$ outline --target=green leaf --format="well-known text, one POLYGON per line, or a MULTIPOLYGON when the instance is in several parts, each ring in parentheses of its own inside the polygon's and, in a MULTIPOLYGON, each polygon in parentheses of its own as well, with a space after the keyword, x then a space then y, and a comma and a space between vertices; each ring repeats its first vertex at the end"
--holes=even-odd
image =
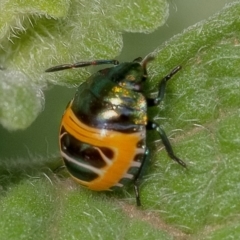
POLYGON ((160 235, 166 239, 173 239, 161 230, 154 229, 151 225, 142 221, 129 218, 128 214, 111 202, 105 198, 97 201, 90 192, 83 189, 78 189, 69 181, 59 182, 42 177, 38 179, 33 179, 22 181, 16 186, 11 188, 2 200, 0 209, 1 217, 0 231, 2 239, 33 239, 33 235, 38 239, 72 239, 76 237, 84 239, 133 239, 138 236, 142 236, 141 239, 157 239, 160 235))
POLYGON ((20 129, 28 127, 42 109, 43 108, 44 100, 41 90, 36 87, 29 79, 26 75, 19 71, 12 70, 12 71, 7 70, 1 71, 0 69, 0 87, 1 91, 0 98, 0 121, 4 127, 8 128, 9 130, 20 129))
POLYGON ((152 64, 149 72, 153 73, 152 84, 155 89, 160 77, 165 75, 175 66, 180 64, 183 70, 169 83, 162 109, 155 113, 166 130, 172 130, 175 142, 175 152, 188 163, 188 171, 183 170, 174 163, 169 164, 165 151, 155 153, 155 161, 147 180, 144 184, 142 192, 146 208, 150 208, 154 211, 159 211, 161 216, 166 222, 174 224, 187 233, 194 233, 201 232, 197 238, 206 239, 210 231, 221 231, 229 221, 236 226, 239 220, 236 214, 240 209, 239 196, 239 158, 240 128, 239 121, 240 113, 239 109, 240 103, 239 93, 240 87, 239 77, 240 73, 240 14, 240 5, 239 1, 228 6, 222 11, 206 21, 201 22, 191 27, 173 38, 154 52, 156 59, 152 64), (205 234, 203 230, 207 224, 209 229, 205 234))
MULTIPOLYGON (((64 63, 104 58, 112 58, 120 53, 122 46, 122 31, 141 32, 150 32, 154 30, 165 22, 168 15, 168 4, 166 0, 143 1, 138 3, 129 0, 108 2, 103 0, 101 1, 69 1, 65 0, 57 1, 49 1, 43 0, 34 2, 30 1, 5 0, 1 3, 0 30, 0 71, 6 69, 13 72, 20 72, 25 79, 29 86, 32 86, 32 90, 28 87, 29 94, 34 97, 22 99, 18 103, 18 99, 2 98, 2 105, 11 106, 8 110, 12 112, 8 115, 15 116, 19 120, 17 123, 1 113, 6 109, 0 108, 0 121, 4 126, 10 130, 26 128, 33 122, 41 110, 39 106, 42 102, 42 95, 35 96, 36 91, 40 92, 48 86, 52 84, 65 85, 71 85, 78 84, 90 74, 84 69, 74 73, 67 71, 62 74, 48 74, 44 73, 46 68, 64 63), (27 105, 33 114, 20 114, 14 108, 25 108, 27 105)), ((24 91, 26 84, 16 83, 18 86, 11 85, 11 93, 15 96, 20 95, 19 91, 24 91)), ((8 84, 8 80, 7 74, 2 74, 1 80, 4 84, 8 84)), ((4 89, 0 88, 0 96, 4 89)), ((11 82, 17 82, 13 78, 11 82)))

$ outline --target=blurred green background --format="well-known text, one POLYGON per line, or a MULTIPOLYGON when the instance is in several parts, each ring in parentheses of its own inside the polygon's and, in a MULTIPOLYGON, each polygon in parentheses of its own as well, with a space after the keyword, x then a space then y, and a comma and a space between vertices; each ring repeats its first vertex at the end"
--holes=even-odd
MULTIPOLYGON (((58 131, 61 117, 68 102, 74 96, 75 90, 74 88, 70 89, 65 87, 54 86, 44 92, 46 98, 45 101, 45 108, 33 124, 29 128, 24 131, 9 132, 0 126, 0 158, 11 158, 41 155, 42 156, 48 156, 54 154, 58 154, 58 131)), ((232 0, 188 0, 176 1, 170 0, 170 15, 165 25, 153 33, 147 35, 143 34, 123 33, 124 45, 120 55, 116 58, 121 61, 130 61, 137 57, 146 55, 151 52, 167 40, 176 34, 181 32, 186 28, 196 23, 209 17, 223 8, 226 3, 235 2, 232 0)))

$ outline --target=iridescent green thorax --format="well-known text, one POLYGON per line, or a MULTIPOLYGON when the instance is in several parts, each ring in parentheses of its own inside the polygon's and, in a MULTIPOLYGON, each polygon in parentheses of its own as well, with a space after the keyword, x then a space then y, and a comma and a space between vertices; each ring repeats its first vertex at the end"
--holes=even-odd
POLYGON ((141 65, 135 62, 130 63, 123 63, 115 67, 103 69, 99 71, 86 80, 87 81, 80 85, 73 101, 72 109, 82 122, 94 127, 112 129, 125 132, 126 131, 137 131, 140 126, 137 125, 146 125, 147 119, 146 111, 147 109, 145 96, 141 92, 141 88, 143 72, 141 65))

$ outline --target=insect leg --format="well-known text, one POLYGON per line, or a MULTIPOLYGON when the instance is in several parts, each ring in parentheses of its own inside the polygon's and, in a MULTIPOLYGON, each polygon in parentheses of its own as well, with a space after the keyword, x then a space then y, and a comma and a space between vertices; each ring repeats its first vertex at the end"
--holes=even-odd
POLYGON ((145 172, 145 170, 149 163, 149 151, 150 150, 146 149, 143 157, 143 161, 138 173, 135 177, 134 182, 134 189, 136 198, 137 206, 141 206, 141 204, 139 188, 140 181, 145 172))
POLYGON ((157 105, 163 100, 165 92, 166 85, 167 81, 171 79, 181 68, 181 66, 178 66, 176 67, 167 75, 160 81, 158 89, 158 94, 156 98, 147 98, 147 105, 150 106, 155 106, 157 105))
POLYGON ((154 122, 149 121, 146 127, 147 127, 147 130, 156 130, 159 134, 165 148, 170 158, 178 163, 185 168, 187 167, 186 163, 180 159, 175 155, 170 142, 165 132, 161 127, 161 126, 154 122))

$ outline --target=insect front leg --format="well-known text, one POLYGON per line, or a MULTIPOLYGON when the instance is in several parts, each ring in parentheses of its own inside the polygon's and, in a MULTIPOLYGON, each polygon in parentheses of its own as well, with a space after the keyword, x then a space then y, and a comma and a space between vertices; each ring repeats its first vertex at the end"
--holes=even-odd
POLYGON ((156 98, 147 98, 147 104, 149 107, 158 105, 163 99, 164 97, 167 81, 171 79, 181 68, 181 66, 178 66, 176 67, 167 75, 160 81, 158 89, 158 94, 156 98))

